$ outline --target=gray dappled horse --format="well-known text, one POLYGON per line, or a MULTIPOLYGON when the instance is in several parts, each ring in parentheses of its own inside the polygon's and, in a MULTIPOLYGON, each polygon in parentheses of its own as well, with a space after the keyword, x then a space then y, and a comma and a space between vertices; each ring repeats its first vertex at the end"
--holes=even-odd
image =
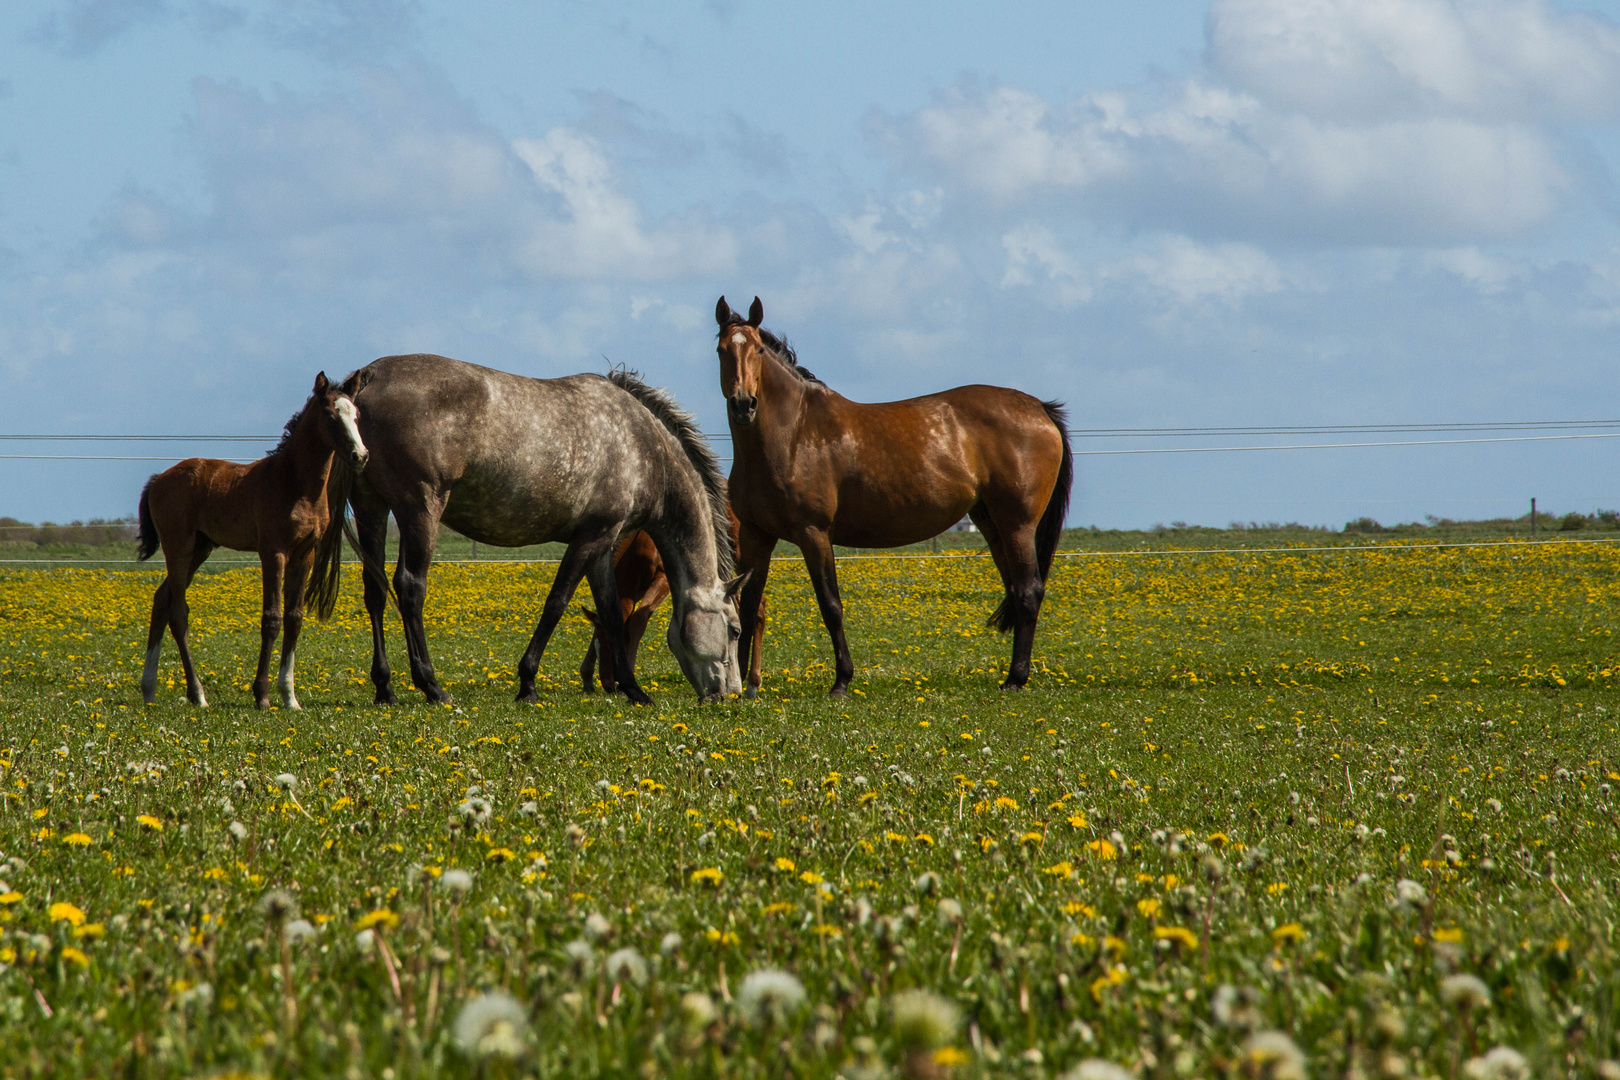
MULTIPOLYGON (((653 538, 669 575, 673 604, 668 643, 702 702, 741 692, 737 656, 740 622, 734 603, 743 579, 733 579, 723 476, 694 421, 665 394, 623 370, 540 381, 426 353, 380 358, 350 376, 359 429, 371 456, 364 474, 345 473, 354 516, 374 651, 371 672, 377 703, 395 703, 382 623, 388 596, 383 572, 388 512, 393 511, 401 538, 393 586, 402 617, 413 683, 433 702, 448 702, 429 657, 423 621, 426 582, 440 521, 479 543, 511 547, 559 540, 568 543, 530 644, 518 664, 518 701, 536 701, 535 680, 542 651, 583 576, 591 586, 602 636, 629 700, 650 705, 625 657, 624 626, 614 578, 613 553, 620 536, 643 528, 653 538)), ((333 529, 332 542, 322 546, 317 574, 341 552, 333 529)))

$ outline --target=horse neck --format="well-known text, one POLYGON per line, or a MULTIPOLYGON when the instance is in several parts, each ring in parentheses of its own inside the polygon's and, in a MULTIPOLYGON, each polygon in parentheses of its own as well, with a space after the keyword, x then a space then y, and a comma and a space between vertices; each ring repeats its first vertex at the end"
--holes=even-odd
POLYGON ((715 547, 713 521, 706 493, 691 468, 676 464, 665 471, 671 480, 660 502, 659 513, 644 526, 657 548, 676 604, 683 604, 686 593, 695 586, 711 584, 718 579, 718 553, 715 547))
POLYGON ((788 370, 784 364, 767 358, 762 360, 756 418, 740 435, 734 430, 734 438, 755 442, 768 453, 774 450, 786 451, 791 448, 792 437, 800 425, 809 387, 801 378, 788 370))
POLYGON ((313 500, 324 496, 335 453, 322 436, 319 412, 312 404, 301 414, 292 434, 278 456, 291 477, 292 488, 298 496, 313 500))

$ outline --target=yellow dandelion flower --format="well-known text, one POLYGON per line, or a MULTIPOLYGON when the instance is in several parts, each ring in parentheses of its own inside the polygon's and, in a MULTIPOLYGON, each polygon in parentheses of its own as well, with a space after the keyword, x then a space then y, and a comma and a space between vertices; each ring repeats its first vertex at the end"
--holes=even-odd
POLYGON ((1083 915, 1089 918, 1095 918, 1097 914, 1097 910, 1092 906, 1076 901, 1070 901, 1063 906, 1063 910, 1065 914, 1072 916, 1079 914, 1083 915))
POLYGON ((914 842, 926 844, 931 847, 935 845, 935 838, 930 834, 924 832, 920 832, 913 837, 914 842))
POLYGON ((1288 890, 1289 884, 1285 882, 1275 882, 1267 885, 1267 891, 1269 895, 1277 896, 1288 890))
POLYGON ((1207 841, 1214 849, 1219 850, 1228 844, 1230 840, 1228 836, 1221 832, 1215 832, 1208 836, 1207 841))
POLYGON ((1083 814, 1077 813, 1068 817, 1067 821, 1073 827, 1077 829, 1083 829, 1089 826, 1088 820, 1083 814))
POLYGON ((822 876, 813 871, 808 870, 799 874, 800 880, 806 884, 814 886, 822 883, 826 880, 822 876))
POLYGON ((1043 872, 1052 875, 1067 878, 1073 875, 1074 871, 1072 863, 1065 860, 1057 863, 1044 869, 1043 872))
POLYGON ((1443 927, 1435 930, 1433 936, 1435 941, 1444 943, 1461 944, 1464 940, 1464 931, 1458 927, 1443 927))
POLYGON ((160 832, 164 829, 164 823, 158 818, 151 815, 144 814, 138 816, 136 820, 139 825, 150 830, 160 832))
POLYGON ((1044 843, 1045 836, 1041 833, 1031 831, 1022 834, 1019 841, 1021 846, 1038 846, 1044 843))
POLYGON ((87 938, 100 939, 105 936, 105 924, 97 922, 76 927, 73 931, 73 936, 77 939, 87 938))
POLYGON ((20 902, 24 899, 24 895, 17 891, 13 890, 0 895, 0 905, 12 905, 20 902))
POLYGON ((1016 800, 1006 796, 999 796, 994 802, 994 807, 999 810, 1019 810, 1019 805, 1016 800))
POLYGON ((1170 941, 1186 949, 1191 949, 1198 946, 1199 940, 1188 928, 1176 926, 1172 927, 1160 926, 1153 929, 1155 940, 1165 940, 1170 941))
POLYGON ((32 811, 32 817, 36 820, 45 818, 49 812, 48 808, 40 808, 32 811))
POLYGON ((61 954, 62 958, 75 964, 82 968, 88 967, 90 961, 87 955, 78 949, 70 946, 67 946, 62 949, 61 954))
POLYGON ((1114 860, 1118 854, 1117 849, 1108 839, 1096 839, 1087 843, 1086 849, 1101 860, 1114 860))
POLYGON ((75 832, 68 835, 63 838, 63 843, 72 846, 81 847, 88 846, 93 842, 91 837, 87 834, 82 832, 75 832))
POLYGON ((945 1047, 934 1051, 933 1056, 933 1064, 948 1068, 954 1066, 964 1064, 969 1060, 966 1053, 956 1047, 945 1047))
POLYGON ((1273 941, 1279 944, 1285 943, 1296 943, 1303 940, 1306 935, 1305 931, 1301 924, 1296 922, 1292 922, 1276 927, 1272 932, 1273 941))
POLYGON ((797 910, 797 904, 789 901, 779 901, 768 905, 763 909, 763 913, 767 916, 772 916, 790 914, 797 910))
POLYGON ((371 929, 380 926, 385 929, 391 930, 397 928, 400 922, 398 915, 388 908, 378 908, 361 917, 354 925, 357 931, 371 929))
POLYGON ((58 902, 51 905, 48 911, 48 915, 52 922, 68 922, 77 927, 83 925, 85 921, 85 914, 81 909, 71 903, 63 902, 58 902))
POLYGON ((1137 902, 1135 906, 1139 913, 1143 916, 1150 919, 1157 916, 1162 906, 1159 900, 1155 898, 1146 898, 1137 902))
POLYGON ((511 861, 517 858, 516 853, 507 848, 495 848, 487 852, 485 857, 486 861, 501 862, 511 861))
POLYGON ((690 879, 693 884, 706 884, 717 887, 723 879, 723 873, 717 866, 707 868, 701 868, 693 872, 690 879))
POLYGON ((785 857, 779 857, 774 860, 774 866, 776 870, 784 872, 791 872, 795 870, 796 866, 793 860, 785 857))
POLYGON ((902 843, 906 842, 908 838, 904 835, 893 831, 887 831, 884 838, 889 841, 898 843, 902 843))

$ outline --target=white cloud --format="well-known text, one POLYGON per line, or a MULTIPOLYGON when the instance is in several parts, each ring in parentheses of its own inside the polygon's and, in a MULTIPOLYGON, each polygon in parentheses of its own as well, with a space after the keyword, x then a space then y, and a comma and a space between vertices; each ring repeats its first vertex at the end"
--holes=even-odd
POLYGON ((1487 255, 1473 245, 1430 252, 1424 258, 1425 265, 1453 274, 1467 282, 1482 294, 1490 295, 1502 292, 1523 272, 1508 260, 1487 255))
POLYGON ((1521 236, 1556 219, 1577 181, 1564 163, 1565 124, 1620 113, 1620 30, 1596 18, 1561 14, 1536 3, 1470 0, 1218 0, 1208 18, 1210 68, 1147 107, 1101 92, 1058 104, 1020 88, 963 82, 913 114, 871 123, 881 142, 904 166, 940 177, 958 201, 1005 209, 1036 203, 1106 223, 1221 238, 1399 245, 1452 244, 1521 236))
POLYGON ((1164 239, 1157 253, 1139 255, 1104 269, 1100 274, 1104 279, 1135 277, 1184 304, 1207 300, 1216 300, 1231 305, 1249 296, 1277 292, 1287 285, 1286 277, 1270 256, 1254 247, 1242 244, 1201 245, 1185 237, 1175 236, 1164 239))

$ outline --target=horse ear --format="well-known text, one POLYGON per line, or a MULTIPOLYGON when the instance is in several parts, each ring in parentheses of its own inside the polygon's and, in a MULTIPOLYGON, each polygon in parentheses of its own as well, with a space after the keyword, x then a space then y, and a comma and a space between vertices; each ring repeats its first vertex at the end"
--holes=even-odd
POLYGON ((724 594, 727 601, 735 601, 751 574, 751 569, 739 575, 724 584, 724 594))
POLYGON ((324 372, 323 370, 317 374, 314 384, 314 394, 319 395, 325 394, 329 386, 329 382, 324 372))
POLYGON ((761 324, 763 317, 763 306, 760 298, 756 295, 749 309, 749 318, 748 323, 751 327, 758 328, 761 324))
POLYGON ((732 314, 728 304, 723 294, 718 300, 715 311, 715 316, 717 324, 722 327, 726 326, 732 319, 732 314))
POLYGON ((340 387, 340 391, 347 396, 352 398, 359 389, 360 381, 360 371, 356 369, 345 381, 340 387))

